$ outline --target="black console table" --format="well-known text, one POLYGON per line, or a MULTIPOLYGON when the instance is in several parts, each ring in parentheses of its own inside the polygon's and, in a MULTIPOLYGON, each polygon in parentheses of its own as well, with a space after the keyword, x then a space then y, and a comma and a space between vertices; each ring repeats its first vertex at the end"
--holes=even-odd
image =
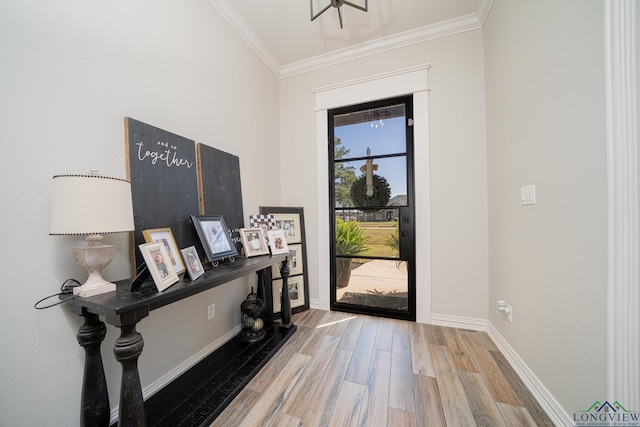
POLYGON ((84 323, 80 328, 77 335, 78 342, 85 350, 85 363, 81 402, 80 426, 109 426, 110 412, 106 381, 100 350, 100 346, 106 334, 106 326, 98 317, 102 315, 107 323, 121 329, 121 335, 115 340, 114 351, 115 358, 122 364, 122 375, 118 425, 122 427, 133 426, 147 426, 147 420, 138 369, 137 362, 143 348, 143 338, 136 330, 136 325, 152 311, 164 306, 253 273, 258 273, 258 295, 264 297, 263 272, 273 265, 282 262, 281 273, 283 284, 281 307, 281 322, 279 329, 293 332, 295 328, 291 321, 291 312, 287 279, 289 275, 288 254, 238 259, 234 262, 224 263, 215 268, 207 269, 204 275, 194 281, 182 280, 163 292, 159 292, 151 281, 146 282, 137 292, 130 292, 131 280, 116 282, 116 291, 87 298, 73 297, 68 301, 74 312, 84 317, 84 323))

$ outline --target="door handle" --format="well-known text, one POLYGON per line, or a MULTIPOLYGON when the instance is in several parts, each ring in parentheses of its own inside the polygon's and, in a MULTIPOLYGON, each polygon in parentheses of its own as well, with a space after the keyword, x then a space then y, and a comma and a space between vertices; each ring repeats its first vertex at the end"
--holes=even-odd
MULTIPOLYGON (((410 217, 406 216, 402 216, 401 218, 401 222, 404 224, 409 224, 410 222, 410 217)), ((401 232, 401 236, 405 238, 408 237, 409 237, 409 235, 408 231, 404 230, 401 232)))

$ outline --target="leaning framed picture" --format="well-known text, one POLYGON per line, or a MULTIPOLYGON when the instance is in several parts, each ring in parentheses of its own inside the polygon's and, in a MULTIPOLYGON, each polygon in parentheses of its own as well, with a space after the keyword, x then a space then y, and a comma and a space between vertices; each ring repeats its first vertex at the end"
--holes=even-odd
POLYGON ((222 216, 218 215, 204 216, 198 216, 190 215, 204 249, 206 255, 209 262, 215 262, 225 258, 229 258, 238 255, 235 245, 232 240, 228 229, 222 216))
POLYGON ((300 215, 297 213, 275 213, 271 215, 273 215, 275 227, 273 228, 283 230, 287 240, 287 244, 300 243, 301 241, 301 236, 300 215))
POLYGON ((245 256, 248 257, 269 254, 269 249, 261 228, 241 228, 240 233, 244 249, 245 256))
POLYGON ((204 270, 197 252, 194 245, 180 250, 186 267, 186 270, 191 281, 196 279, 204 274, 204 270))
POLYGON ((285 234, 283 230, 269 230, 268 232, 269 246, 271 250, 271 254, 273 255, 287 253, 289 252, 285 234))
POLYGON ((139 248, 145 261, 157 288, 161 292, 179 280, 178 276, 169 261, 169 255, 163 242, 159 241, 139 245, 139 248))
MULTIPOLYGON (((304 255, 302 249, 302 244, 295 244, 293 245, 288 245, 288 248, 291 255, 289 259, 290 276, 294 276, 304 273, 302 260, 304 255)), ((280 271, 282 265, 282 261, 273 265, 272 266, 272 278, 277 279, 281 278, 280 271)))
MULTIPOLYGON (((305 291, 304 282, 302 276, 288 278, 288 285, 290 301, 292 309, 299 307, 304 306, 305 302, 305 291)), ((281 312, 281 305, 282 287, 283 281, 280 279, 276 280, 273 280, 272 284, 273 300, 273 313, 275 314, 281 312)))
POLYGON ((161 241, 164 244, 168 252, 169 258, 174 270, 178 275, 184 272, 185 268, 179 253, 178 247, 175 240, 172 232, 170 228, 159 228, 155 229, 151 229, 143 230, 142 233, 146 243, 161 241))
MULTIPOLYGON (((267 216, 273 216, 274 220, 274 228, 279 229, 290 236, 285 236, 287 241, 290 254, 288 258, 290 270, 288 279, 291 284, 293 280, 301 284, 303 299, 303 305, 292 304, 292 313, 297 313, 309 309, 308 272, 307 265, 304 211, 302 207, 273 206, 260 206, 259 211, 260 215, 267 216)), ((280 272, 281 264, 274 265, 269 269, 270 273, 266 275, 267 284, 266 289, 267 310, 272 319, 278 318, 273 312, 269 313, 273 307, 275 299, 279 299, 278 294, 271 294, 273 286, 270 286, 269 280, 274 281, 281 278, 280 272)))

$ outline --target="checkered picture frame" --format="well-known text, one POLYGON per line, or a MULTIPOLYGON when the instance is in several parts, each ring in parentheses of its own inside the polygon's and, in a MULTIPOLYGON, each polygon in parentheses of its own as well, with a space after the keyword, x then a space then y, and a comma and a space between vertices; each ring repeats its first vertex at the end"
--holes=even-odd
POLYGON ((273 214, 262 214, 258 215, 249 215, 249 228, 261 228, 265 237, 267 236, 267 231, 275 229, 275 219, 273 214), (264 228, 266 224, 266 229, 264 228))

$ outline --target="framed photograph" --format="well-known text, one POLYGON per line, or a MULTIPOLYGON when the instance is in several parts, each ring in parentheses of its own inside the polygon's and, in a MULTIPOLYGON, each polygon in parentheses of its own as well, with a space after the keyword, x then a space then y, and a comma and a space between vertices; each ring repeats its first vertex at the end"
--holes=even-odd
POLYGON ((249 215, 249 222, 250 228, 259 228, 263 231, 263 235, 267 238, 267 232, 275 228, 275 224, 273 215, 269 214, 262 215, 249 215))
POLYGON ((175 240, 172 232, 170 228, 159 228, 155 229, 151 229, 143 230, 142 233, 146 243, 156 242, 160 241, 164 244, 169 256, 169 261, 172 265, 174 270, 178 275, 184 272, 185 268, 179 253, 178 247, 175 240))
POLYGON ((138 245, 145 261, 157 288, 161 292, 179 280, 178 276, 169 261, 169 254, 163 242, 160 241, 138 245))
POLYGON ((287 243, 285 234, 283 230, 269 230, 268 232, 269 246, 273 255, 278 254, 288 253, 289 251, 287 243))
POLYGON ((198 216, 190 215, 202 244, 208 261, 213 262, 226 258, 238 255, 235 245, 232 240, 228 229, 221 215, 203 216, 198 216))
POLYGON ((204 274, 204 270, 197 252, 194 245, 189 247, 181 250, 180 251, 184 260, 184 261, 189 278, 193 281, 204 274))
MULTIPOLYGON (((299 276, 297 277, 288 277, 288 283, 289 295, 292 309, 303 306, 305 303, 305 290, 303 278, 299 276)), ((273 313, 279 313, 281 310, 281 304, 282 286, 283 282, 281 278, 272 282, 272 290, 274 298, 273 301, 273 313)))
POLYGON ((284 231, 288 244, 296 243, 300 243, 302 241, 301 238, 300 215, 296 213, 274 213, 273 216, 274 217, 275 229, 279 229, 284 231))
MULTIPOLYGON (((296 244, 294 245, 288 245, 289 251, 291 255, 289 259, 290 275, 291 276, 302 274, 304 272, 302 259, 303 259, 302 244, 296 244)), ((280 271, 282 264, 280 261, 279 263, 272 265, 272 278, 277 279, 281 278, 280 271)))
POLYGON ((261 228, 241 228, 240 233, 244 249, 245 255, 247 257, 269 254, 269 248, 267 245, 266 240, 261 228))

